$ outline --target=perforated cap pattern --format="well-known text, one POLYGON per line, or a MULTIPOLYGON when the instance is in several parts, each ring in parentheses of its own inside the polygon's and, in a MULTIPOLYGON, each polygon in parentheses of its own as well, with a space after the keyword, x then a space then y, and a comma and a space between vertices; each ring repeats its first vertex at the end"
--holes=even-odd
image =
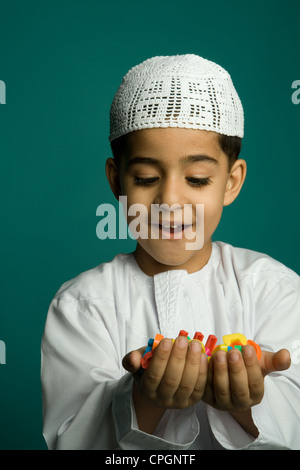
POLYGON ((179 127, 184 128, 208 130, 231 136, 244 137, 244 115, 242 105, 228 72, 220 66, 201 57, 191 54, 172 56, 160 56, 151 58, 134 67, 125 75, 112 103, 110 113, 110 142, 115 139, 132 131, 149 128, 179 127))

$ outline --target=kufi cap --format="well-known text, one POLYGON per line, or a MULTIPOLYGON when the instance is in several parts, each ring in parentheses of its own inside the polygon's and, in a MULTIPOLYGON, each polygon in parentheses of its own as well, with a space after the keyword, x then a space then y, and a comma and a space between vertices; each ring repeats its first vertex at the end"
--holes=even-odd
POLYGON ((244 137, 244 116, 242 104, 228 72, 220 66, 213 62, 192 54, 185 55, 165 56, 153 57, 130 69, 123 79, 121 84, 114 97, 110 112, 110 141, 136 130, 151 128, 159 128, 174 127, 207 130, 230 136, 244 137))

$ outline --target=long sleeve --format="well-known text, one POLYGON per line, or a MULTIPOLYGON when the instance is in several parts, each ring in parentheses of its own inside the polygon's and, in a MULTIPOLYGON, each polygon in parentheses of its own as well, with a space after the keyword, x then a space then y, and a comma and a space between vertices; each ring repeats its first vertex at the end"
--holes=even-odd
POLYGON ((178 450, 191 449, 298 449, 300 441, 300 367, 299 354, 294 348, 300 341, 300 278, 286 267, 267 256, 218 242, 214 244, 210 261, 201 271, 190 274, 184 271, 174 270, 148 277, 140 270, 131 254, 120 254, 112 262, 100 265, 63 285, 52 301, 48 313, 42 344, 42 379, 44 426, 44 437, 50 449, 122 449, 126 450, 151 449, 178 450), (189 332, 202 331, 205 337, 214 333, 221 340, 223 335, 238 332, 255 341, 265 350, 275 351, 286 347, 292 354, 292 365, 287 371, 271 374, 265 378, 265 394, 261 403, 252 408, 252 415, 259 432, 257 440, 248 435, 229 413, 217 411, 201 402, 185 410, 167 410, 153 435, 141 432, 138 428, 132 401, 132 377, 122 368, 122 359, 128 352, 146 345, 149 338, 158 333, 174 338, 181 328, 189 332))
POLYGON ((81 449, 97 447, 101 443, 101 448, 109 448, 116 443, 113 421, 111 417, 112 395, 123 373, 120 367, 118 352, 108 331, 104 326, 100 328, 99 320, 89 305, 87 301, 74 299, 62 300, 56 297, 51 303, 48 313, 42 345, 42 378, 44 417, 44 437, 50 449, 70 448, 81 449), (105 426, 106 432, 102 432, 105 426))
POLYGON ((228 449, 244 448, 251 449, 300 449, 300 362, 293 360, 294 352, 293 345, 300 336, 300 278, 290 270, 277 267, 277 271, 269 272, 262 269, 252 276, 252 282, 245 278, 240 283, 240 290, 244 289, 243 284, 247 281, 247 288, 248 294, 244 298, 252 315, 248 317, 246 329, 252 330, 253 337, 263 350, 275 352, 283 348, 289 349, 292 360, 290 368, 285 371, 272 373, 265 377, 265 390, 262 402, 252 408, 252 417, 259 431, 258 439, 245 439, 245 434, 229 414, 220 412, 209 407, 208 414, 214 435, 223 446, 228 449))
POLYGON ((192 409, 185 412, 186 432, 172 441, 167 441, 162 438, 143 433, 137 428, 132 401, 132 378, 121 366, 123 353, 120 344, 119 331, 120 325, 116 325, 116 316, 112 305, 98 301, 71 299, 63 300, 56 297, 50 305, 42 344, 42 377, 44 416, 44 436, 49 449, 122 449, 126 450, 151 449, 184 449, 189 447, 197 434, 189 425, 193 420, 197 422, 192 409), (101 319, 101 311, 104 307, 106 314, 101 319))

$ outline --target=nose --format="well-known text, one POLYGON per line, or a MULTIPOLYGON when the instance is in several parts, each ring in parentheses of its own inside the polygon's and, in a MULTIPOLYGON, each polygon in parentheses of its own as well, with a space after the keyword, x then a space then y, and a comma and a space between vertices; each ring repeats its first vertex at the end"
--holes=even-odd
POLYGON ((160 183, 157 187, 157 192, 155 196, 154 203, 160 205, 165 204, 170 207, 174 205, 182 207, 186 201, 185 202, 184 191, 182 184, 183 184, 181 180, 175 176, 168 176, 170 177, 163 178, 160 183))

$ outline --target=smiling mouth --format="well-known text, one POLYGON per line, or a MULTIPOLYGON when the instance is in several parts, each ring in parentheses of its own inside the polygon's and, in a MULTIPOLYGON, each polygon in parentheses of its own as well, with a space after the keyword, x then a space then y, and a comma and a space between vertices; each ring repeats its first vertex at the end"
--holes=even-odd
POLYGON ((161 224, 162 223, 158 224, 153 224, 150 226, 155 228, 154 229, 159 231, 159 234, 165 237, 165 238, 169 238, 171 239, 175 237, 173 236, 178 236, 175 238, 183 238, 184 236, 184 231, 189 229, 192 228, 192 224, 178 224, 174 223, 169 225, 161 224))
POLYGON ((182 224, 171 224, 169 225, 159 224, 159 229, 164 231, 168 231, 171 233, 179 233, 183 231, 184 229, 188 227, 189 226, 185 226, 182 224))

